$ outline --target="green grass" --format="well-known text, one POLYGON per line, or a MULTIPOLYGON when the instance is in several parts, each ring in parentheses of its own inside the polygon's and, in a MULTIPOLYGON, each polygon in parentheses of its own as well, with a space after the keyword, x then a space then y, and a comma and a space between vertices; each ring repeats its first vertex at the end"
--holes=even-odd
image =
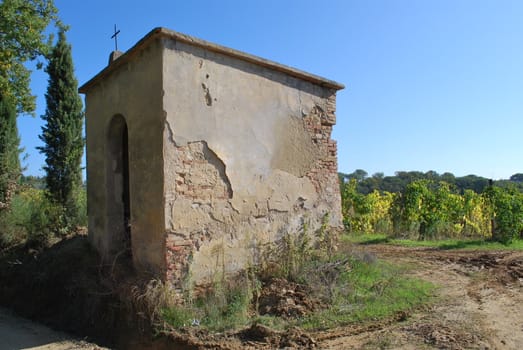
POLYGON ((345 233, 340 238, 342 242, 348 243, 365 244, 363 245, 390 243, 391 239, 384 234, 366 233, 345 233))
POLYGON ((400 311, 407 311, 431 301, 433 293, 435 287, 430 283, 404 276, 404 270, 395 265, 388 264, 383 262, 368 262, 353 258, 350 263, 351 269, 341 275, 336 295, 331 305, 326 309, 308 316, 299 322, 300 326, 307 329, 325 329, 357 322, 373 321, 389 317, 400 311))
POLYGON ((445 239, 443 240, 422 240, 398 239, 390 238, 383 234, 376 234, 372 233, 366 234, 358 233, 356 234, 346 234, 342 236, 342 241, 349 243, 353 243, 365 245, 380 244, 386 244, 410 247, 427 247, 445 250, 457 249, 480 250, 523 250, 523 240, 515 240, 508 244, 480 239, 470 240, 445 239))
POLYGON ((231 288, 225 288, 220 285, 213 292, 185 304, 162 309, 160 313, 162 320, 168 324, 176 328, 198 325, 198 326, 211 331, 220 331, 237 328, 246 324, 250 321, 250 310, 252 298, 252 294, 249 289, 244 286, 238 285, 231 288))

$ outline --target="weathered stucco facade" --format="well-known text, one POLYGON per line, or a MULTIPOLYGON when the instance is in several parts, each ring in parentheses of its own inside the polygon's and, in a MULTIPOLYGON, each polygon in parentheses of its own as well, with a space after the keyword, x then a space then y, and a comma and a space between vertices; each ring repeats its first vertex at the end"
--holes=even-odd
POLYGON ((306 222, 311 232, 320 227, 327 213, 330 227, 340 227, 342 222, 337 171, 336 144, 330 137, 335 121, 335 94, 343 85, 303 72, 158 27, 151 32, 134 47, 116 60, 79 90, 86 95, 87 166, 89 218, 89 236, 104 258, 108 259, 131 247, 134 266, 140 271, 160 276, 180 288, 184 282, 209 283, 217 274, 235 272, 257 261, 260 250, 265 243, 277 241, 282 235, 299 231, 306 222))

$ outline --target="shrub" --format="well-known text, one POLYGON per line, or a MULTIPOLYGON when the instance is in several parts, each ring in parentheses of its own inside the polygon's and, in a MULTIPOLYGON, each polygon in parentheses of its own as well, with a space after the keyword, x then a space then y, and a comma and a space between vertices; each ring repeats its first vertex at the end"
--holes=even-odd
POLYGON ((67 218, 64 209, 60 206, 52 204, 46 195, 45 190, 28 187, 23 187, 12 199, 10 210, 5 210, 0 213, 0 247, 8 247, 26 242, 30 245, 35 246, 40 246, 44 244, 52 237, 56 235, 62 236, 71 232, 75 226, 85 226, 87 222, 86 203, 86 194, 84 189, 79 193, 78 200, 79 213, 77 217, 71 218, 67 218), (65 222, 72 223, 66 226, 65 222))
POLYGON ((497 241, 505 243, 508 243, 520 236, 523 230, 523 194, 514 188, 510 188, 506 189, 498 187, 491 186, 485 191, 484 196, 490 204, 492 212, 492 238, 497 241))

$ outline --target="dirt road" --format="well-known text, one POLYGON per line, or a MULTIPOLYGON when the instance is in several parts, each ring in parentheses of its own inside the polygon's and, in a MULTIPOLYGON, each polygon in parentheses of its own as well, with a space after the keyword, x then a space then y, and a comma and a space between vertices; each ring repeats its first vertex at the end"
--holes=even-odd
POLYGON ((318 347, 322 349, 515 349, 523 349, 523 252, 497 252, 443 251, 428 249, 418 249, 379 245, 360 248, 377 255, 381 259, 387 260, 407 267, 412 275, 432 282, 438 286, 438 300, 432 307, 414 313, 401 322, 391 322, 357 330, 349 328, 317 334, 318 347))
POLYGON ((46 327, 15 316, 6 310, 0 308, 0 350, 15 350, 22 349, 45 350, 70 350, 74 349, 91 350, 100 350, 104 348, 86 342, 76 340, 67 334, 56 332, 46 327))

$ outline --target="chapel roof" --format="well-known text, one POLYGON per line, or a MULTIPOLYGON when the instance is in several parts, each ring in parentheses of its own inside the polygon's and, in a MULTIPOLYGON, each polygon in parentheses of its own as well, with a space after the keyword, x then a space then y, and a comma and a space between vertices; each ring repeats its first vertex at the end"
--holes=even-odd
POLYGON ((337 90, 343 89, 344 85, 332 80, 327 79, 307 72, 269 60, 216 44, 184 34, 161 27, 152 30, 139 41, 130 49, 120 56, 95 76, 79 88, 79 93, 86 93, 99 82, 110 74, 119 67, 131 60, 136 54, 159 38, 165 37, 177 41, 218 53, 270 69, 281 72, 290 76, 321 86, 337 90))

